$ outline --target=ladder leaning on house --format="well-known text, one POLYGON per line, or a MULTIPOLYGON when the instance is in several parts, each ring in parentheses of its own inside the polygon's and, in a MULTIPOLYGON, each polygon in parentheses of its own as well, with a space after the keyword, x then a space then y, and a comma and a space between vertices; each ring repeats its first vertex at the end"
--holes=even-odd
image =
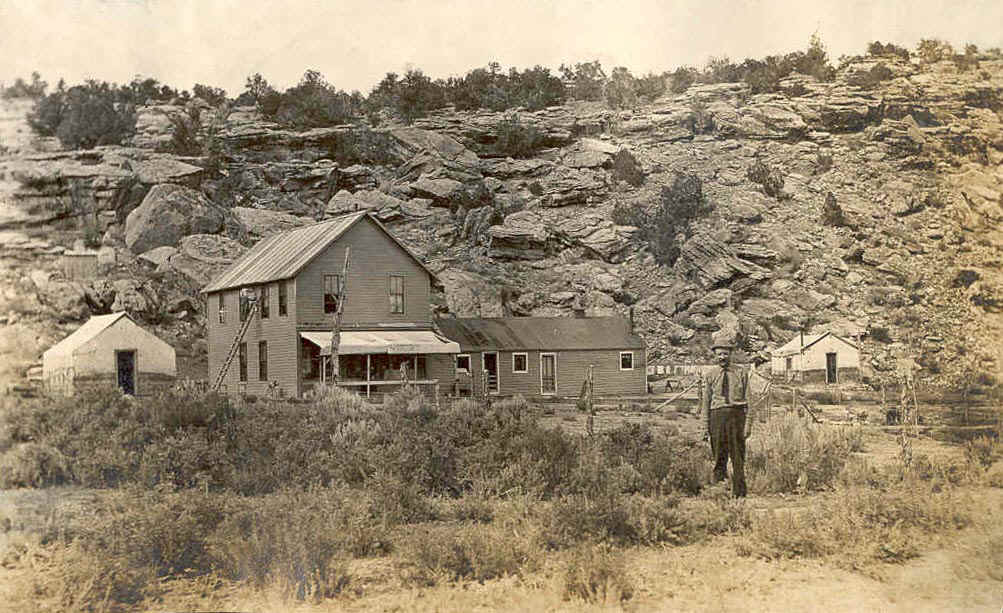
POLYGON ((257 300, 257 296, 252 294, 249 298, 250 305, 247 313, 233 341, 226 357, 210 388, 210 391, 218 391, 224 380, 231 364, 238 352, 241 341, 250 325, 257 310, 259 305, 257 300))

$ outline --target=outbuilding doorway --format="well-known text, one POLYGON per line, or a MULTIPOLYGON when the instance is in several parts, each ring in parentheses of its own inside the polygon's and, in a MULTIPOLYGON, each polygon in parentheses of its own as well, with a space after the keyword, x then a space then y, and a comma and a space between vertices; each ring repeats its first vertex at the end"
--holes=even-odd
POLYGON ((497 394, 499 390, 498 363, 498 354, 495 352, 484 352, 482 355, 482 366, 487 375, 487 393, 497 394))
POLYGON ((116 352, 117 384, 124 394, 135 395, 136 389, 135 382, 136 350, 120 350, 116 352))
POLYGON ((829 384, 833 384, 837 383, 837 353, 826 353, 826 382, 829 384))

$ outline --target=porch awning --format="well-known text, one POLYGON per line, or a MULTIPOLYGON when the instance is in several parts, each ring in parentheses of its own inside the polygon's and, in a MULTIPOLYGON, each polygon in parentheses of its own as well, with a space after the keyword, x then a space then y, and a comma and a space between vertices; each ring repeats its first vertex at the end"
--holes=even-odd
MULTIPOLYGON (((431 331, 346 331, 341 333, 339 353, 344 355, 375 354, 460 354, 459 344, 444 338, 431 331)), ((300 337, 320 347, 322 355, 330 355, 331 332, 300 332, 300 337)))

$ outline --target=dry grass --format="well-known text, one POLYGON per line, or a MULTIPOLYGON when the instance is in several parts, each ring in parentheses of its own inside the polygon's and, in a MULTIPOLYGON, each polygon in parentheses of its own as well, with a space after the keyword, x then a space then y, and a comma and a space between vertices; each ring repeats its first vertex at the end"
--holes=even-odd
MULTIPOLYGON (((239 497, 235 492, 133 487, 103 492, 86 514, 54 515, 38 529, 48 544, 22 548, 14 567, 36 564, 40 572, 18 597, 26 603, 35 591, 58 609, 142 609, 171 586, 203 593, 187 608, 231 608, 240 598, 219 593, 255 594, 261 603, 280 599, 282 609, 327 603, 362 610, 458 610, 460 601, 446 596, 475 587, 499 609, 517 609, 538 604, 549 610, 597 610, 637 603, 660 593, 632 561, 633 557, 727 548, 726 559, 740 552, 745 564, 781 565, 793 560, 877 576, 920 555, 934 540, 967 526, 980 514, 967 493, 972 486, 990 481, 983 458, 995 458, 995 447, 983 441, 942 457, 922 439, 867 438, 867 454, 860 430, 816 425, 786 416, 756 434, 750 471, 755 491, 783 493, 734 501, 724 485, 708 486, 709 464, 706 449, 638 423, 609 429, 591 440, 533 426, 522 405, 504 407, 504 415, 473 407, 437 414, 402 397, 392 406, 397 422, 379 422, 368 406, 354 406, 332 397, 300 411, 310 421, 378 465, 356 482, 239 497), (68 590, 70 583, 105 586, 105 592, 68 590), (442 599, 418 603, 415 590, 442 595, 442 599), (501 596, 493 586, 512 586, 517 596, 501 596), (416 461, 437 472, 414 471, 416 461), (381 428, 411 428, 379 434, 381 428)), ((300 439, 286 438, 277 458, 306 453, 320 437, 314 433, 300 439)), ((1002 539, 989 533, 984 541, 972 543, 982 557, 992 561, 1002 539)), ((991 580, 992 572, 981 566, 964 570, 975 580, 991 580)))

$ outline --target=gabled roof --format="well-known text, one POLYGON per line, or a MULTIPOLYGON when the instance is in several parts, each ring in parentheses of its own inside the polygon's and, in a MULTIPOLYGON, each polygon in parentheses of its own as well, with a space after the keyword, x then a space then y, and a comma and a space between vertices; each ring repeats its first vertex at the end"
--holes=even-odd
POLYGON ((437 323, 444 336, 459 343, 462 351, 497 350, 573 350, 623 349, 643 349, 646 345, 641 337, 631 332, 629 320, 619 317, 572 318, 568 317, 511 317, 507 318, 441 318, 437 323))
POLYGON ((860 350, 857 345, 845 339, 830 332, 823 332, 825 333, 804 336, 804 346, 801 345, 802 340, 799 334, 785 344, 771 352, 779 356, 799 354, 803 350, 807 350, 812 346, 828 336, 839 340, 853 348, 860 350))
POLYGON ((92 317, 75 331, 61 341, 44 352, 42 356, 65 355, 71 354, 77 349, 97 336, 103 331, 111 326, 124 317, 132 321, 131 317, 124 311, 122 312, 92 317))
POLYGON ((251 249, 202 289, 203 294, 238 287, 261 284, 293 277, 363 218, 372 222, 423 268, 435 280, 435 275, 411 250, 395 237, 372 215, 362 211, 347 214, 328 220, 269 236, 261 240, 251 249))

